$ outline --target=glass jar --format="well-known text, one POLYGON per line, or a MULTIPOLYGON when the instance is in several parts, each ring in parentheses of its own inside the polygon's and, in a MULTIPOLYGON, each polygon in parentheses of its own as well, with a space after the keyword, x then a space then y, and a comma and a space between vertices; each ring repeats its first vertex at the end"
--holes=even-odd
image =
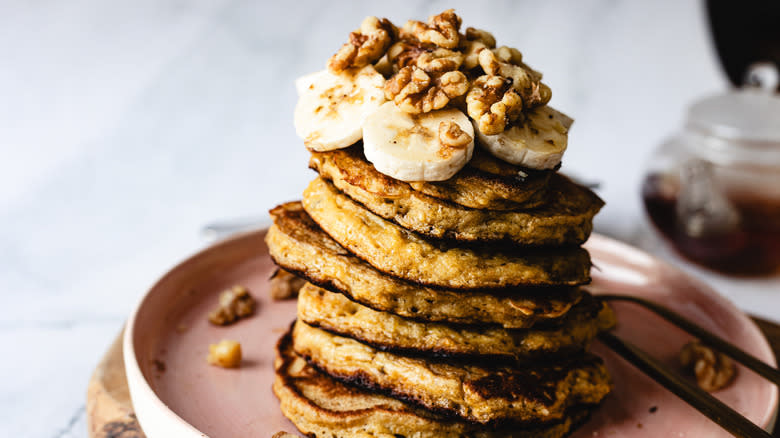
POLYGON ((706 98, 693 104, 689 109, 683 130, 662 144, 652 157, 642 185, 642 196, 649 220, 665 239, 684 257, 704 266, 727 274, 746 275, 769 275, 780 272, 780 97, 762 90, 746 89, 706 98))

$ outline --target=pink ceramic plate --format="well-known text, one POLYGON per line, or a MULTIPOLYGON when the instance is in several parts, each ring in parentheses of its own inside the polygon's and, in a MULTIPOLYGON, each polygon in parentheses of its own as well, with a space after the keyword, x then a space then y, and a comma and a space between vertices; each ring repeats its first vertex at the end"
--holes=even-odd
MULTIPOLYGON (((274 269, 263 240, 264 230, 229 239, 209 248, 180 264, 161 279, 143 299, 129 321, 124 341, 125 360, 132 399, 141 425, 150 438, 181 437, 266 437, 278 430, 295 431, 294 426, 283 417, 271 389, 273 352, 275 341, 287 329, 295 314, 295 302, 273 302, 268 299, 268 279, 274 269), (246 285, 259 300, 259 309, 255 316, 228 327, 214 327, 207 322, 207 315, 217 300, 218 292, 234 284, 246 285), (241 341, 245 358, 241 369, 220 369, 206 364, 208 344, 225 338, 241 341)), ((775 363, 768 344, 755 325, 729 302, 705 286, 672 267, 638 250, 602 236, 594 235, 587 244, 595 264, 591 291, 631 294, 655 300, 674 309, 767 362, 775 363)), ((614 379, 614 392, 575 437, 613 436, 652 437, 726 437, 730 435, 597 343, 594 350, 605 358, 614 379)), ((635 305, 619 303, 615 305, 619 320, 619 335, 639 345, 671 366, 675 366, 675 355, 690 336, 635 305)), ((777 388, 745 369, 740 369, 734 385, 715 395, 758 424, 769 427, 778 404, 777 388)))

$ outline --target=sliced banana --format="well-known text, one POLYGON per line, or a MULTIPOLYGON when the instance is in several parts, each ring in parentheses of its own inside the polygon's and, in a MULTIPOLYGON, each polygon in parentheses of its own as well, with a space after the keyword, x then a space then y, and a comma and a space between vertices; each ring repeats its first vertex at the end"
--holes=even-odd
POLYGON ((359 69, 346 70, 340 74, 325 70, 302 77, 295 81, 299 97, 294 113, 294 122, 297 135, 302 138, 307 148, 316 151, 325 151, 348 147, 362 138, 362 126, 367 116, 375 111, 385 102, 384 91, 385 78, 370 65, 359 69))
POLYGON ((474 129, 468 117, 459 109, 445 109, 417 115, 413 115, 403 112, 392 102, 387 102, 367 118, 363 127, 363 140, 365 156, 379 172, 403 181, 440 181, 448 179, 465 166, 472 156, 474 145, 474 129))
POLYGON ((549 106, 542 106, 528 112, 525 119, 507 128, 504 132, 494 135, 485 135, 477 130, 478 140, 481 145, 495 156, 512 164, 535 169, 550 169, 555 167, 560 161, 567 147, 568 131, 574 120, 549 106))
POLYGON ((300 77, 295 80, 295 85, 297 93, 299 97, 303 95, 307 90, 309 90, 318 79, 324 75, 322 74, 327 72, 327 70, 322 70, 324 71, 313 72, 300 77))

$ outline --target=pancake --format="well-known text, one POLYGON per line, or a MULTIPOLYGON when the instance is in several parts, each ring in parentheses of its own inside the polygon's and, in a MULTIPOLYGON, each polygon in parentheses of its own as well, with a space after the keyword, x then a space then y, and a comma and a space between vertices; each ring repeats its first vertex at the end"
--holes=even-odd
MULTIPOLYGON (((510 164, 493 156, 481 147, 476 147, 470 162, 450 179, 438 182, 413 182, 409 184, 413 189, 425 194, 469 208, 497 210, 511 210, 532 208, 544 202, 546 185, 554 171, 529 169, 510 164)), ((361 148, 360 144, 352 148, 361 148)))
POLYGON ((329 292, 311 284, 306 284, 300 291, 298 302, 298 318, 309 325, 343 336, 352 338, 380 350, 421 357, 457 358, 478 361, 496 360, 526 362, 536 360, 549 361, 583 351, 597 334, 614 326, 615 318, 609 306, 588 295, 566 315, 564 323, 556 329, 539 329, 507 330, 497 326, 466 326, 412 321, 386 312, 378 312, 354 302, 340 294, 329 292))
POLYGON ((459 421, 419 409, 389 397, 343 384, 319 372, 292 351, 290 334, 286 333, 277 344, 275 367, 276 373, 273 390, 280 401, 282 412, 301 432, 310 436, 348 438, 393 438, 404 437, 427 438, 559 438, 567 435, 590 414, 586 407, 577 407, 569 411, 562 420, 542 425, 515 425, 497 429, 487 428, 483 425, 459 421))
POLYGON ((467 421, 496 425, 507 421, 532 422, 562 420, 567 410, 573 406, 598 404, 611 390, 609 375, 601 359, 592 355, 581 356, 572 362, 541 367, 484 366, 469 364, 454 365, 442 362, 435 362, 383 352, 349 338, 338 336, 298 321, 293 328, 293 350, 318 369, 336 379, 366 389, 378 391, 438 413, 455 416, 467 421))
POLYGON ((439 242, 427 241, 398 225, 383 219, 359 205, 322 178, 315 178, 305 190, 302 205, 315 222, 338 243, 382 272, 420 284, 456 289, 479 289, 517 286, 580 285, 590 282, 590 259, 586 250, 577 247, 548 249, 529 248, 498 251, 489 245, 478 247, 458 247, 439 242))
POLYGON ((274 221, 267 234, 266 241, 272 258, 280 267, 329 290, 341 293, 353 300, 375 310, 393 313, 407 318, 463 324, 498 324, 508 328, 523 328, 538 324, 554 325, 575 304, 581 299, 583 292, 578 288, 512 288, 500 291, 461 291, 426 287, 384 275, 346 250, 320 229, 303 209, 299 202, 282 204, 270 211, 274 221))
POLYGON ((546 192, 547 202, 532 210, 510 211, 493 211, 468 208, 427 195, 412 189, 408 184, 381 174, 362 156, 361 149, 354 148, 312 153, 309 166, 318 171, 323 178, 332 182, 334 186, 374 213, 403 227, 433 238, 447 238, 470 242, 481 241, 486 242, 505 241, 520 245, 579 245, 587 239, 593 227, 592 220, 603 205, 603 201, 587 188, 577 185, 564 176, 556 174, 550 179, 550 184, 546 192))

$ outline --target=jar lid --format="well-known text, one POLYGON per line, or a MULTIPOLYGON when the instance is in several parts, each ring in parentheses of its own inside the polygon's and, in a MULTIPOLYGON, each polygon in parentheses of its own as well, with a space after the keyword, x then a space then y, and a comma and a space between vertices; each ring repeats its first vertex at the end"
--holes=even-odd
POLYGON ((780 148, 780 96, 762 90, 752 89, 741 89, 705 98, 696 102, 689 108, 687 118, 687 128, 706 136, 717 137, 721 139, 740 142, 777 143, 780 148))

